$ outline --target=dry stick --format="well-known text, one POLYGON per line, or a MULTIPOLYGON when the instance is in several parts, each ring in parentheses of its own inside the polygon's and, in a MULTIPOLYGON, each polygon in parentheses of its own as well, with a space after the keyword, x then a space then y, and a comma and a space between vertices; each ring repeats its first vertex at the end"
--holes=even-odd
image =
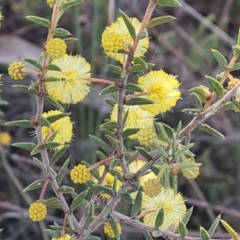
MULTIPOLYGON (((118 125, 117 134, 117 156, 119 157, 121 166, 123 171, 123 175, 129 172, 126 160, 124 154, 124 146, 122 134, 123 132, 123 103, 125 94, 124 89, 125 84, 127 80, 128 74, 137 46, 139 42, 139 35, 146 27, 155 8, 156 4, 156 0, 150 0, 149 4, 143 19, 141 28, 140 29, 138 35, 134 41, 132 48, 128 56, 125 64, 123 68, 126 70, 127 76, 123 79, 119 79, 119 93, 118 108, 117 127, 118 125)), ((82 240, 103 223, 107 217, 115 207, 121 199, 121 194, 125 191, 130 187, 129 183, 125 183, 122 187, 116 194, 116 196, 112 197, 108 202, 102 211, 94 221, 85 229, 83 233, 78 235, 73 238, 75 240, 82 240)))
MULTIPOLYGON (((52 173, 54 172, 51 167, 49 163, 49 157, 46 149, 45 148, 40 151, 40 152, 44 167, 45 172, 49 175, 51 181, 50 182, 53 189, 63 210, 65 214, 70 214, 74 225, 75 231, 79 230, 78 229, 78 223, 74 215, 69 213, 71 212, 68 205, 62 193, 58 191, 59 189, 59 185, 56 179, 56 176, 52 173)), ((46 74, 49 57, 46 55, 43 60, 42 66, 39 75, 40 84, 38 89, 39 93, 38 101, 37 106, 37 114, 38 126, 35 128, 37 137, 38 145, 43 146, 44 142, 44 141, 42 133, 42 127, 40 123, 40 119, 42 115, 43 111, 44 102, 45 88, 45 76, 46 74)), ((60 11, 60 7, 55 4, 53 10, 51 22, 51 25, 48 32, 47 41, 48 41, 53 38, 53 33, 55 28, 56 28, 60 11)))

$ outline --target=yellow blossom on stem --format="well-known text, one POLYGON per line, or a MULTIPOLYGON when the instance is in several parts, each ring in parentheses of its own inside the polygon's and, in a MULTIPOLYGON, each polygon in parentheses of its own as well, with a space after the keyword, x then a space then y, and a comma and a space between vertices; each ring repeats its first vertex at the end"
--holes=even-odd
POLYGON ((70 104, 72 103, 74 104, 83 100, 87 95, 90 91, 89 83, 86 79, 90 77, 91 73, 91 67, 89 63, 83 58, 79 55, 75 56, 65 55, 63 57, 53 60, 51 64, 57 65, 62 70, 60 71, 48 70, 46 76, 48 78, 54 78, 58 81, 46 81, 45 83, 48 94, 54 99, 62 103, 70 104))
MULTIPOLYGON (((108 223, 104 223, 104 233, 108 236, 112 238, 115 238, 116 237, 114 233, 110 224, 111 223, 106 222, 108 223)), ((122 230, 121 226, 117 221, 116 223, 119 235, 121 234, 122 230)))
POLYGON ((156 196, 152 197, 145 195, 144 196, 142 206, 141 215, 144 216, 143 219, 144 223, 147 224, 151 226, 155 226, 155 221, 159 211, 163 210, 164 214, 164 219, 162 225, 160 226, 160 230, 175 229, 177 228, 179 224, 183 219, 187 210, 187 209, 182 196, 180 193, 175 194, 173 189, 169 188, 166 188, 162 187, 160 193, 156 196))
POLYGON ((9 65, 8 69, 8 73, 12 79, 13 78, 15 80, 21 80, 26 76, 26 72, 25 72, 21 70, 27 66, 23 63, 19 61, 15 61, 9 65))
POLYGON ((153 145, 154 141, 157 139, 157 135, 153 128, 143 128, 141 129, 136 133, 136 137, 134 138, 141 144, 139 145, 145 146, 149 146, 153 145))
POLYGON ((7 132, 0 132, 0 144, 4 146, 9 145, 11 141, 11 137, 9 133, 7 132))
POLYGON ((149 179, 145 182, 144 187, 144 193, 150 197, 152 197, 156 196, 160 193, 162 186, 162 184, 160 180, 156 178, 152 179, 149 179))
MULTIPOLYGON (((102 46, 107 56, 116 60, 122 63, 125 55, 127 54, 121 53, 118 51, 122 51, 129 52, 131 47, 133 43, 133 40, 130 34, 122 17, 119 17, 117 20, 105 29, 102 35, 102 46)), ((144 38, 140 40, 135 53, 134 57, 143 57, 146 52, 149 46, 149 40, 148 38, 144 38)), ((129 18, 135 29, 137 35, 139 31, 141 26, 141 22, 136 18, 129 18)))
POLYGON ((57 38, 53 38, 48 41, 45 46, 47 54, 53 59, 59 58, 65 55, 66 54, 67 46, 67 45, 63 39, 57 38))
POLYGON ((138 82, 140 86, 147 94, 147 95, 143 97, 153 101, 154 101, 154 104, 145 105, 141 105, 141 108, 146 111, 148 111, 152 114, 156 115, 160 113, 164 113, 169 110, 176 105, 177 100, 179 99, 181 94, 179 90, 179 83, 175 76, 166 73, 162 70, 157 70, 159 71, 152 71, 145 75, 141 76, 138 80, 138 82))
POLYGON ((70 240, 71 238, 72 237, 68 234, 64 234, 66 235, 63 237, 58 237, 60 238, 55 237, 50 240, 70 240))
MULTIPOLYGON (((152 128, 154 123, 154 115, 153 115, 147 111, 145 111, 139 106, 124 106, 124 112, 125 114, 128 110, 128 114, 126 122, 124 126, 124 130, 134 128, 140 128, 138 129, 147 128, 152 128)), ((110 118, 111 118, 111 121, 117 121, 118 105, 116 104, 113 108, 110 118)), ((136 133, 128 137, 133 139, 136 137, 136 133)))
MULTIPOLYGON (((50 124, 50 127, 44 126, 42 128, 42 132, 44 140, 47 141, 50 136, 55 132, 58 132, 52 141, 62 143, 62 145, 71 141, 73 134, 73 128, 72 123, 70 119, 70 117, 66 116, 64 117, 59 119, 50 124)), ((48 112, 42 114, 42 117, 46 118, 52 116, 57 115, 62 113, 61 111, 57 110, 52 110, 48 112)), ((61 149, 63 147, 61 146, 59 147, 57 147, 57 149, 61 149)))
POLYGON ((85 165, 81 164, 80 164, 76 166, 70 171, 70 177, 72 181, 76 184, 81 184, 85 183, 90 180, 91 176, 91 175, 88 169, 85 165))
POLYGON ((35 202, 31 204, 28 211, 29 218, 34 222, 38 222, 43 220, 46 216, 47 214, 47 210, 46 205, 40 202, 35 202))

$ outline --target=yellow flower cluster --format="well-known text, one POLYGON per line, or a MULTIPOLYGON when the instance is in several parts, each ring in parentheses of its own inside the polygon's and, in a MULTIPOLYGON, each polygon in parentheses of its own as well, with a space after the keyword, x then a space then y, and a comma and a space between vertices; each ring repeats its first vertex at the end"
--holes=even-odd
POLYGON ((70 177, 72 181, 76 184, 81 184, 85 183, 90 180, 91 176, 91 175, 88 169, 85 165, 81 164, 80 164, 76 166, 70 171, 70 177))
MULTIPOLYGON (((117 51, 123 50, 121 51, 129 52, 133 43, 133 40, 130 34, 122 17, 119 17, 117 20, 105 29, 102 35, 102 46, 107 56, 116 60, 122 63, 126 54, 117 51)), ((146 52, 149 46, 149 40, 148 38, 144 38, 140 40, 138 45, 136 49, 134 57, 142 57, 146 52)), ((139 31, 141 26, 141 22, 136 18, 129 18, 130 21, 134 27, 136 33, 137 35, 139 31)))
POLYGON ((153 145, 154 141, 158 138, 157 137, 156 133, 153 128, 143 128, 139 130, 136 135, 136 140, 141 144, 139 145, 145 146, 149 146, 153 145))
POLYGON ((60 58, 52 60, 52 64, 57 66, 62 70, 60 71, 48 70, 46 76, 48 78, 54 78, 58 81, 50 81, 45 83, 46 89, 49 95, 54 99, 62 103, 71 104, 75 104, 83 100, 87 95, 90 91, 89 83, 86 79, 90 77, 91 73, 91 67, 89 63, 83 58, 79 55, 75 56, 65 55, 60 58))
MULTIPOLYGON (((108 222, 104 224, 104 233, 108 236, 112 238, 115 238, 116 237, 109 222, 108 222)), ((120 224, 117 222, 116 223, 119 235, 122 233, 122 229, 120 224)))
POLYGON ((182 221, 187 209, 182 196, 180 193, 175 194, 173 189, 169 188, 166 188, 162 187, 160 192, 157 196, 151 197, 146 195, 145 194, 143 199, 141 215, 144 215, 143 222, 151 226, 155 226, 155 224, 156 218, 160 210, 163 210, 164 214, 164 220, 161 226, 160 225, 160 230, 165 230, 169 229, 173 230, 177 228, 180 222, 182 221))
POLYGON ((156 178, 152 179, 149 179, 145 182, 144 187, 144 193, 150 197, 152 197, 157 196, 160 192, 162 187, 162 183, 156 178))
POLYGON ((0 144, 4 146, 9 145, 11 141, 11 137, 9 133, 7 132, 0 132, 0 144))
MULTIPOLYGON (((54 137, 53 142, 58 142, 62 144, 63 145, 66 143, 70 142, 73 134, 72 130, 73 130, 72 122, 68 116, 66 116, 58 120, 51 123, 50 127, 43 126, 42 128, 42 132, 44 140, 47 141, 50 136, 55 132, 57 132, 56 136, 54 137)), ((45 118, 56 115, 63 113, 61 111, 57 110, 52 110, 50 111, 41 115, 45 118)), ((58 147, 57 148, 58 150, 62 148, 62 146, 58 147)))
POLYGON ((63 40, 59 38, 53 38, 47 42, 45 47, 46 49, 47 54, 53 59, 56 59, 61 57, 65 55, 66 54, 67 46, 64 40, 63 40))
POLYGON ((34 222, 38 222, 42 220, 46 217, 47 213, 47 209, 45 204, 39 202, 35 202, 31 204, 29 210, 28 209, 29 218, 34 222))
POLYGON ((55 238, 55 237, 50 240, 70 240, 71 238, 72 237, 68 234, 67 234, 63 237, 55 238))
POLYGON ((21 70, 27 66, 23 63, 19 61, 15 61, 11 63, 8 68, 8 73, 12 79, 13 78, 15 80, 22 80, 26 75, 26 73, 21 70))

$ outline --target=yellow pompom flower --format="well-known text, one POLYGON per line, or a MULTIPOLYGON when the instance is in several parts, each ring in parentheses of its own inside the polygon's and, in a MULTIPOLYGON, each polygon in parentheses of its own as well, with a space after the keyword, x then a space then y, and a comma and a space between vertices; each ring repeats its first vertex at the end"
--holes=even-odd
MULTIPOLYGON (((50 124, 50 127, 44 126, 42 128, 42 132, 44 140, 47 141, 50 136, 55 132, 58 132, 52 141, 62 143, 62 145, 71 141, 73 134, 73 128, 72 123, 70 119, 70 117, 66 116, 62 118, 57 120, 50 124)), ((62 113, 61 111, 57 110, 52 110, 48 112, 42 114, 42 117, 46 118, 52 116, 57 115, 62 113)), ((61 145, 60 147, 57 147, 57 149, 61 149, 61 145)))
POLYGON ((17 80, 21 80, 26 76, 26 72, 25 72, 21 70, 27 66, 23 63, 19 61, 15 61, 9 65, 8 69, 8 73, 12 79, 17 80))
POLYGON ((76 184, 81 184, 85 183, 90 180, 91 176, 91 175, 88 169, 85 165, 81 164, 80 164, 76 166, 70 171, 70 177, 72 181, 76 184))
MULTIPOLYGON (((144 111, 140 106, 124 106, 124 112, 125 114, 128 110, 128 114, 126 122, 124 126, 124 130, 134 128, 140 128, 138 129, 147 128, 152 128, 154 123, 154 116, 150 113, 148 111, 144 111)), ((111 118, 111 121, 113 121, 117 122, 117 118, 118 106, 117 103, 113 108, 110 118, 111 118)), ((128 137, 133 139, 136 137, 136 133, 128 137)))
POLYGON ((11 141, 11 137, 9 133, 7 132, 0 132, 0 144, 4 146, 9 145, 11 141))
POLYGON ((66 234, 64 235, 66 236, 57 238, 55 237, 50 240, 70 240, 71 238, 72 237, 68 234, 66 234))
POLYGON ((152 197, 156 196, 160 193, 162 186, 162 184, 159 179, 155 178, 153 179, 149 179, 145 182, 144 187, 144 193, 150 197, 152 197))
POLYGON ((61 57, 65 55, 66 54, 67 46, 64 40, 59 38, 53 38, 47 42, 45 47, 48 54, 52 59, 56 59, 61 57))
POLYGON ((187 209, 182 196, 180 193, 175 194, 173 189, 169 188, 164 188, 162 187, 160 192, 157 196, 151 197, 144 195, 142 206, 141 215, 143 215, 143 222, 148 225, 153 226, 155 226, 155 221, 158 214, 160 210, 164 210, 164 218, 163 223, 160 227, 160 230, 165 230, 170 229, 172 230, 177 228, 179 224, 183 219, 187 210, 187 209))
MULTIPOLYGON (((107 56, 116 60, 122 63, 124 58, 125 54, 117 52, 121 50, 128 52, 129 52, 131 47, 133 43, 133 40, 130 34, 122 17, 119 17, 117 20, 105 29, 102 35, 102 46, 107 56)), ((149 46, 149 40, 148 38, 144 38, 140 40, 135 53, 134 57, 142 57, 146 52, 149 46)), ((136 18, 129 18, 135 29, 137 35, 139 31, 141 26, 141 22, 136 18)))
POLYGON ((33 222, 37 222, 41 221, 46 217, 47 213, 47 208, 45 204, 39 202, 35 202, 31 204, 29 209, 28 212, 29 217, 33 222))
MULTIPOLYGON (((114 176, 112 174, 108 173, 107 173, 103 181, 102 185, 105 186, 107 185, 113 187, 114 181, 114 176)), ((98 169, 99 174, 100 178, 103 174, 105 170, 105 166, 101 165, 98 169)), ((122 185, 122 182, 118 180, 117 179, 116 190, 117 192, 122 185)), ((111 196, 106 193, 102 193, 100 194, 102 198, 106 199, 111 198, 109 197, 111 196)), ((121 168, 120 167, 117 167, 113 169, 117 171, 120 172, 121 172, 121 168)), ((93 178, 93 181, 96 183, 99 181, 95 178, 93 178)))
POLYGON ((143 128, 141 129, 136 133, 136 137, 134 138, 141 144, 139 145, 145 146, 149 146, 153 145, 154 141, 158 138, 157 137, 156 133, 153 128, 143 128))
POLYGON ((70 104, 72 103, 74 104, 83 100, 87 95, 90 91, 89 83, 86 79, 90 77, 91 73, 91 67, 89 63, 83 58, 79 55, 75 56, 65 55, 63 57, 53 60, 51 64, 57 65, 62 71, 57 71, 51 70, 47 71, 46 78, 56 78, 58 81, 45 82, 47 92, 52 98, 62 103, 70 104))
POLYGON ((179 99, 181 94, 179 90, 179 83, 175 76, 166 73, 162 70, 157 70, 159 71, 152 71, 145 75, 141 76, 138 80, 138 82, 140 86, 147 94, 147 95, 143 97, 153 101, 154 101, 154 104, 145 105, 141 105, 141 108, 146 111, 148 111, 152 114, 156 115, 160 113, 164 113, 169 110, 176 105, 177 100, 179 99))
MULTIPOLYGON (((106 222, 108 223, 104 223, 104 233, 108 236, 112 238, 115 238, 116 237, 114 233, 110 224, 111 223, 106 222)), ((122 231, 121 225, 117 222, 116 223, 119 235, 121 235, 122 231)))

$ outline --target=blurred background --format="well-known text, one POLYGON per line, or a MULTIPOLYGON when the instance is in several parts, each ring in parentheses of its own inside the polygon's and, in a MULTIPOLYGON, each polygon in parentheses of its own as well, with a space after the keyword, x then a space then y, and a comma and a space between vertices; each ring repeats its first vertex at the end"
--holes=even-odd
MULTIPOLYGON (((171 15, 177 17, 175 21, 148 30, 151 44, 146 56, 146 60, 155 64, 154 69, 160 69, 178 76, 181 83, 182 98, 174 109, 158 119, 175 128, 180 120, 186 125, 192 118, 179 111, 184 108, 193 107, 188 90, 192 87, 200 85, 207 85, 204 75, 216 76, 221 70, 212 54, 211 49, 217 49, 229 60, 232 55, 231 46, 235 45, 240 23, 240 0, 180 0, 183 6, 176 8, 158 7, 154 12, 154 16, 171 15)), ((195 130, 192 135, 192 140, 195 144, 192 151, 196 154, 196 162, 203 163, 200 176, 195 180, 180 179, 180 190, 185 198, 188 207, 194 206, 193 215, 188 225, 190 235, 197 236, 199 225, 208 229, 215 218, 222 212, 222 217, 240 233, 240 147, 240 115, 231 111, 218 113, 209 119, 207 123, 225 135, 227 140, 220 140, 195 130)), ((28 119, 35 114, 36 108, 34 100, 30 95, 11 88, 12 84, 28 84, 34 79, 30 76, 20 82, 10 79, 7 73, 7 67, 13 60, 19 60, 24 57, 37 59, 40 55, 46 38, 47 29, 28 21, 24 16, 33 15, 50 18, 51 11, 44 0, 0 0, 0 5, 4 20, 0 29, 0 73, 3 73, 2 99, 7 101, 11 104, 3 108, 2 122, 11 120, 28 119)), ((0 228, 4 228, 0 238, 6 240, 22 239, 26 240, 41 239, 49 239, 43 231, 44 227, 55 221, 61 225, 63 215, 61 210, 51 210, 45 222, 40 224, 34 224, 27 218, 27 210, 30 203, 38 198, 39 190, 27 193, 21 193, 23 188, 35 180, 44 177, 40 170, 29 156, 29 152, 6 146, 5 151, 6 160, 2 155, 0 162, 0 228)), ((106 26, 119 16, 118 9, 125 11, 129 15, 141 20, 149 0, 88 0, 79 6, 69 9, 63 16, 60 22, 60 27, 66 28, 79 40, 69 45, 68 52, 74 54, 80 54, 91 63, 93 77, 115 80, 116 76, 107 69, 105 65, 113 62, 104 55, 101 45, 101 34, 106 26)), ((89 138, 88 134, 101 136, 98 127, 104 118, 108 118, 111 110, 98 94, 103 86, 95 84, 92 91, 83 103, 69 107, 74 125, 74 132, 75 136, 68 154, 71 154, 71 167, 83 160, 92 163, 97 161, 96 153, 97 147, 89 138)), ((33 141, 29 133, 32 129, 11 127, 5 128, 1 126, 1 131, 10 133, 12 143, 20 141, 33 141)), ((122 239, 126 240, 133 236, 137 239, 143 239, 142 231, 125 225, 122 239)), ((220 226, 214 238, 229 238, 220 226)), ((121 204, 118 209, 128 214, 130 207, 126 204, 121 204)), ((102 238, 106 238, 100 229, 94 233, 102 238)), ((45 197, 53 196, 50 188, 45 197)), ((132 75, 131 81, 136 82, 137 76, 132 75)), ((46 104, 45 110, 51 110, 51 106, 46 104)), ((70 184, 68 176, 63 183, 70 184)), ((239 72, 234 72, 234 77, 239 77, 239 72)))

